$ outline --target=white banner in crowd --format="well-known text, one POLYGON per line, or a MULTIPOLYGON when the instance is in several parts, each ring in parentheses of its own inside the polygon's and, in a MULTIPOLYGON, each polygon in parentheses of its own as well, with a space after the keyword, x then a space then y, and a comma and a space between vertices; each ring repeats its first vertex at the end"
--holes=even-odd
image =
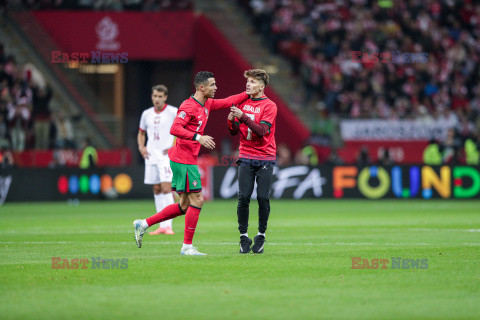
POLYGON ((429 140, 433 138, 441 140, 445 139, 449 128, 453 127, 452 122, 442 120, 429 122, 418 120, 342 120, 340 124, 341 135, 343 140, 349 141, 360 140, 429 140))

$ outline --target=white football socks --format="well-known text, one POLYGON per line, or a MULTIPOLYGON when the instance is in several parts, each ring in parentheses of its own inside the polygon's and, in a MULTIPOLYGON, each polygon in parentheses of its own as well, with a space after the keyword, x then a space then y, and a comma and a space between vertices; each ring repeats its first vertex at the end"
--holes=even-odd
POLYGON ((248 239, 248 233, 244 233, 244 234, 239 235, 241 236, 246 236, 248 239))
POLYGON ((161 194, 154 194, 154 199, 156 211, 157 213, 161 211, 165 206, 164 201, 163 194, 159 193, 161 194))
MULTIPOLYGON (((163 209, 169 205, 173 204, 174 202, 173 194, 170 192, 166 194, 161 193, 159 194, 154 194, 155 205, 157 213, 162 211, 163 209)), ((161 228, 165 228, 169 227, 172 228, 172 219, 166 221, 164 221, 159 224, 160 229, 161 228)))
MULTIPOLYGON (((174 201, 173 194, 171 192, 164 194, 160 194, 161 197, 163 202, 164 208, 174 203, 174 201)), ((172 228, 172 220, 174 219, 170 219, 160 223, 160 227, 163 228, 172 228)))

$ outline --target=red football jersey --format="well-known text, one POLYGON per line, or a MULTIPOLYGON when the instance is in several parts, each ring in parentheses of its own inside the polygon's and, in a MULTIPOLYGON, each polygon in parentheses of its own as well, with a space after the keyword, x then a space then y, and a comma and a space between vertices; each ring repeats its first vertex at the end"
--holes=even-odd
POLYGON ((229 108, 233 105, 239 104, 248 98, 247 93, 243 93, 235 95, 222 99, 208 99, 203 105, 192 96, 181 104, 178 110, 177 115, 173 123, 170 133, 177 137, 175 145, 169 150, 168 154, 171 161, 184 164, 197 164, 197 158, 201 146, 199 142, 194 140, 195 134, 203 135, 208 118, 211 111, 229 108))
POLYGON ((260 98, 250 98, 240 104, 238 108, 257 124, 261 124, 262 123, 268 125, 270 129, 268 133, 262 137, 255 134, 244 123, 240 123, 239 127, 241 136, 240 138, 239 157, 247 159, 270 160, 276 160, 276 154, 275 131, 276 123, 277 108, 276 104, 264 95, 260 98))

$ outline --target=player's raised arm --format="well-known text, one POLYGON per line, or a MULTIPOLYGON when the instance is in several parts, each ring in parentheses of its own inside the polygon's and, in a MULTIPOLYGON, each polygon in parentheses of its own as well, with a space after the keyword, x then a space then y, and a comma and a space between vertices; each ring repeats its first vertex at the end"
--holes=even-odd
MULTIPOLYGON (((256 134, 260 136, 263 136, 270 132, 271 127, 275 120, 277 115, 277 108, 276 104, 272 103, 267 106, 266 106, 260 121, 259 126, 261 126, 263 130, 262 130, 258 133, 255 132, 253 126, 246 123, 252 131, 256 134)), ((253 122, 253 125, 258 125, 249 119, 243 119, 248 121, 253 122)))
POLYGON ((229 108, 233 105, 237 105, 248 99, 250 97, 244 92, 239 94, 233 95, 223 99, 212 99, 211 111, 212 111, 229 108))
POLYGON ((188 122, 191 117, 190 113, 188 109, 180 107, 177 113, 177 115, 174 121, 170 130, 170 134, 178 138, 189 140, 194 140, 195 132, 190 131, 186 129, 185 128, 188 122))
POLYGON ((230 112, 227 119, 227 124, 229 128, 229 130, 232 136, 234 136, 238 134, 239 130, 239 123, 238 119, 236 119, 232 112, 230 112))
MULTIPOLYGON (((258 136, 262 137, 265 135, 270 132, 271 124, 271 122, 265 121, 262 120, 260 123, 257 123, 249 117, 238 108, 232 106, 231 109, 231 113, 234 117, 238 118, 240 123, 244 123, 252 132, 258 136)), ((276 114, 276 106, 275 108, 275 116, 276 114)))

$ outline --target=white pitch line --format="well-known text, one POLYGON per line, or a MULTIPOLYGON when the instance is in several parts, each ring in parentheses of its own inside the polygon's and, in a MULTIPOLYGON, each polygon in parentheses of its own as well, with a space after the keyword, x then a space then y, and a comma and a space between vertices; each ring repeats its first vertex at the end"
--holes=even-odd
POLYGON ((452 232, 480 232, 480 229, 443 229, 425 228, 409 228, 408 231, 436 231, 443 232, 441 231, 452 232))
MULTIPOLYGON (((82 230, 75 228, 67 230, 58 230, 54 231, 42 230, 38 230, 36 227, 31 229, 13 230, 6 230, 0 231, 0 235, 5 234, 5 235, 12 234, 23 234, 26 232, 33 235, 68 234, 123 234, 132 233, 132 230, 123 229, 111 230, 100 229, 96 230, 82 230)), ((480 232, 480 229, 446 229, 424 228, 408 228, 407 231, 417 232, 418 231, 448 232, 480 232)), ((381 230, 387 232, 397 231, 395 229, 375 228, 368 228, 369 233, 373 230, 381 230)), ((363 231, 368 229, 357 229, 357 231, 363 231)), ((338 230, 340 228, 334 228, 338 230)), ((328 229, 331 230, 331 228, 328 229)))
POLYGON ((0 234, 25 234, 23 233, 27 232, 30 234, 40 235, 61 234, 120 234, 133 233, 133 229, 131 230, 121 230, 117 231, 113 230, 104 230, 106 231, 100 230, 96 231, 92 230, 68 230, 52 231, 42 230, 40 231, 24 229, 21 231, 14 230, 0 231, 0 234))
POLYGON ((45 264, 48 259, 46 260, 31 260, 22 262, 16 261, 2 261, 1 260, 0 265, 21 265, 38 264, 45 264))
MULTIPOLYGON (((283 246, 348 246, 417 246, 436 246, 445 245, 449 246, 453 243, 360 243, 345 243, 341 242, 331 243, 308 243, 276 242, 268 242, 268 245, 283 246)), ((21 241, 17 242, 13 241, 3 241, 5 242, 0 242, 0 244, 41 244, 39 245, 47 244, 83 244, 81 245, 90 244, 115 244, 130 245, 135 244, 134 241, 128 242, 102 241, 80 242, 58 241, 21 241)), ((183 242, 171 242, 168 241, 164 242, 146 242, 145 245, 179 245, 183 242)), ((238 245, 237 242, 208 242, 204 243, 198 243, 204 245, 238 245)), ((461 243, 453 245, 480 246, 480 243, 461 243)))

